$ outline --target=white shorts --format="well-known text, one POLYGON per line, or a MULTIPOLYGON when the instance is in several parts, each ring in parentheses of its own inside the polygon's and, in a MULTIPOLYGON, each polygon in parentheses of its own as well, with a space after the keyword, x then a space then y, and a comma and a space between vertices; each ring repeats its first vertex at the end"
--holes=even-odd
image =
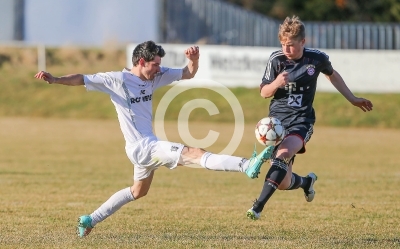
POLYGON ((152 171, 156 170, 159 166, 165 166, 170 169, 174 169, 177 165, 181 156, 181 153, 184 147, 183 144, 157 140, 157 138, 153 137, 148 137, 139 141, 131 146, 127 146, 126 149, 127 156, 134 165, 134 174, 133 179, 136 181, 142 180, 146 178, 150 175, 152 171))

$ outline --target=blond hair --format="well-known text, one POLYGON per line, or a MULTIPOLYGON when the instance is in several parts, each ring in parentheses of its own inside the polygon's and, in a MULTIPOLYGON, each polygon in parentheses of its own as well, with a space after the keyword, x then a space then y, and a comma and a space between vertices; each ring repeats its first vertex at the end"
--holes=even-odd
POLYGON ((292 18, 288 17, 287 16, 285 20, 284 21, 279 27, 278 37, 280 41, 282 41, 288 39, 301 40, 305 38, 305 27, 304 25, 298 16, 293 16, 292 18))

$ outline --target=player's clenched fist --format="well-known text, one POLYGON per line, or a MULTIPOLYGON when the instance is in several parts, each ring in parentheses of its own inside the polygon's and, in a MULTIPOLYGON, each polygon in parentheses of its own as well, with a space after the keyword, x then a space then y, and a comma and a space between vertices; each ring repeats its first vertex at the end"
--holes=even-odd
POLYGON ((284 71, 278 75, 276 79, 277 84, 278 82, 278 87, 282 88, 283 87, 287 84, 288 84, 289 78, 288 74, 289 74, 288 72, 284 71))
POLYGON ((188 59, 193 61, 194 60, 198 60, 199 58, 200 53, 199 52, 199 47, 197 46, 193 46, 185 50, 185 54, 188 59))

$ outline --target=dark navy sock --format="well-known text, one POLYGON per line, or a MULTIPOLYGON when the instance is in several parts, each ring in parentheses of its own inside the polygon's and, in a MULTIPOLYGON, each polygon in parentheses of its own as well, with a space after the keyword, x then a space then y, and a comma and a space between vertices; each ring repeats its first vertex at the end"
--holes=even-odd
POLYGON ((273 194, 279 185, 283 180, 284 179, 287 172, 288 165, 287 164, 284 160, 277 158, 273 159, 271 167, 266 175, 265 181, 260 195, 259 197, 253 205, 253 210, 257 212, 258 213, 262 211, 265 205, 269 199, 273 194))
POLYGON ((296 174, 297 173, 292 173, 291 183, 287 190, 292 190, 300 188, 300 187, 304 189, 308 184, 309 186, 309 179, 307 177, 303 177, 296 174))

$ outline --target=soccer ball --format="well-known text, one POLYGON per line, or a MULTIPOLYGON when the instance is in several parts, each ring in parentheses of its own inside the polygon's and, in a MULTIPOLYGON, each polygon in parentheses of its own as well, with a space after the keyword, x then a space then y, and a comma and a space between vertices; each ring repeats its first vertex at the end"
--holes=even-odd
POLYGON ((272 145, 275 146, 279 144, 283 139, 285 135, 285 130, 281 123, 277 118, 271 117, 265 117, 258 122, 255 128, 255 135, 257 140, 263 145, 268 146, 272 145))

